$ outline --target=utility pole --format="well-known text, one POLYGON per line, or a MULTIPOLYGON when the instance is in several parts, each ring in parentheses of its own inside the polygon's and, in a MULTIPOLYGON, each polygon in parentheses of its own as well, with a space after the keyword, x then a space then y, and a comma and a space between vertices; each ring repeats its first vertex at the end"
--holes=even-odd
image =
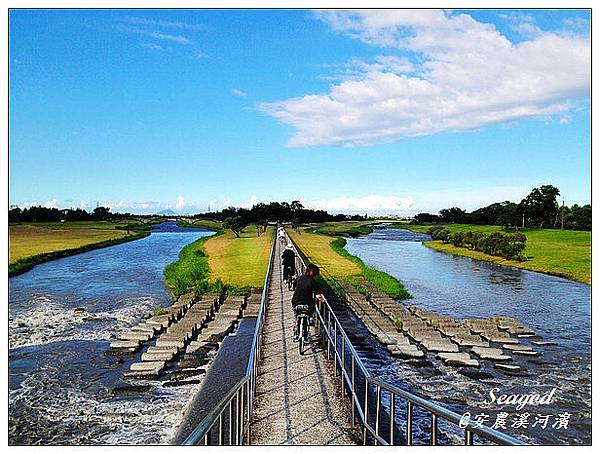
POLYGON ((522 229, 526 228, 525 227, 525 215, 523 211, 522 216, 522 229))
POLYGON ((562 200, 561 218, 561 230, 564 230, 564 197, 562 200))

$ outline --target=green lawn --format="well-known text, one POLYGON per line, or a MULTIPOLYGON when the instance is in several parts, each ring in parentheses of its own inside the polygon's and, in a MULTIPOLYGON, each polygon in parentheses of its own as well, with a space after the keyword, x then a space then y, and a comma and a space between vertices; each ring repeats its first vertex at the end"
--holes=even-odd
POLYGON ((81 222, 25 223, 9 225, 9 263, 14 263, 18 260, 41 254, 76 248, 87 245, 120 238, 127 236, 127 231, 115 228, 124 226, 127 224, 96 221, 79 221, 81 222))
POLYGON ((210 219, 187 219, 179 221, 177 225, 181 227, 195 228, 199 228, 211 230, 218 232, 223 230, 222 222, 217 221, 210 219))
POLYGON ((373 229, 372 225, 378 223, 387 222, 400 225, 405 225, 407 222, 395 220, 388 220, 383 218, 379 219, 364 221, 351 221, 331 222, 327 222, 316 224, 308 228, 308 230, 316 233, 333 236, 337 236, 346 234, 351 236, 364 235, 371 233, 373 229))
MULTIPOLYGON (((365 265, 360 258, 353 256, 344 249, 345 239, 341 238, 333 238, 328 235, 304 231, 300 233, 288 229, 287 232, 309 260, 325 270, 324 277, 328 274, 336 280, 347 280, 352 281, 359 276, 363 277, 381 291, 393 297, 400 299, 410 298, 410 294, 406 290, 401 282, 388 274, 365 265)), ((345 223, 344 227, 339 228, 338 232, 346 232, 349 223, 345 223)), ((356 226, 350 224, 349 229, 356 226)), ((330 228, 337 227, 329 224, 330 228)))
POLYGON ((132 239, 136 239, 148 235, 139 229, 129 231, 122 229, 126 223, 118 223, 87 221, 61 223, 57 222, 9 224, 9 275, 14 275, 27 271, 37 264, 97 248, 108 246, 132 239))
POLYGON ((262 287, 267 269, 274 235, 274 227, 269 226, 266 232, 257 238, 256 226, 252 225, 246 228, 238 239, 229 229, 220 235, 208 238, 204 246, 205 250, 208 256, 208 264, 210 269, 209 280, 214 281, 219 279, 225 283, 240 287, 249 286, 262 287))
MULTIPOLYGON (((591 285, 591 232, 580 231, 541 229, 525 229, 523 232, 527 235, 527 246, 525 252, 528 260, 524 262, 512 261, 474 251, 464 248, 460 248, 437 241, 425 242, 427 246, 434 249, 458 255, 480 259, 502 264, 564 277, 591 285)), ((502 231, 502 227, 496 226, 486 226, 463 224, 443 224, 451 231, 478 231, 485 232, 502 231)), ((407 229, 417 232, 426 233, 430 226, 408 225, 407 229)))

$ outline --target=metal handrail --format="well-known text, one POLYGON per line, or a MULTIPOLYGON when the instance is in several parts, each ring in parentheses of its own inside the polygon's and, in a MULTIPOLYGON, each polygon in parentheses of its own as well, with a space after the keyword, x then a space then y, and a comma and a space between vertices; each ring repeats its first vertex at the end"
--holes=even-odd
MULTIPOLYGON (((317 305, 316 312, 319 328, 322 332, 328 359, 333 351, 334 375, 338 376, 338 367, 340 370, 342 395, 349 391, 352 404, 352 420, 354 425, 357 419, 363 427, 363 443, 367 444, 370 437, 376 444, 389 445, 394 444, 396 424, 395 412, 396 398, 406 400, 406 429, 405 444, 412 445, 413 410, 416 406, 429 412, 431 416, 430 441, 432 445, 437 444, 438 419, 445 420, 464 430, 464 441, 466 445, 473 445, 473 433, 493 443, 504 445, 526 445, 523 441, 477 423, 437 404, 372 376, 368 371, 328 302, 326 301, 317 305), (382 399, 383 390, 388 391, 390 404, 389 431, 387 439, 383 437, 380 430, 382 399), (374 385, 376 398, 374 424, 370 424, 369 405, 369 389, 374 385), (364 396, 359 395, 356 375, 357 366, 363 377, 364 396), (348 370, 348 358, 345 352, 349 353, 350 370, 348 370), (338 349, 338 337, 341 345, 338 349)), ((288 237, 297 253, 302 270, 306 268, 305 256, 293 240, 288 237)), ((338 281, 328 273, 330 280, 339 285, 338 281)))
POLYGON ((260 358, 262 334, 266 310, 266 301, 270 283, 270 279, 276 248, 277 236, 275 231, 273 239, 269 262, 265 278, 252 342, 250 355, 245 374, 213 408, 194 429, 183 442, 184 445, 196 445, 202 443, 206 445, 213 444, 211 434, 214 429, 218 429, 218 445, 225 444, 225 433, 227 429, 229 445, 243 444, 245 439, 250 444, 250 423, 253 411, 258 359, 260 358))

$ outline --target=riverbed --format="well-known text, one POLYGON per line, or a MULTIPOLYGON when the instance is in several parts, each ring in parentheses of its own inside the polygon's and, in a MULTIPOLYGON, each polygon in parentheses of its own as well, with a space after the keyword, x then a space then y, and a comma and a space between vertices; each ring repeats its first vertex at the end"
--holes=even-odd
POLYGON ((177 259, 179 252, 185 245, 214 232, 178 227, 172 221, 160 225, 146 238, 41 264, 24 274, 9 279, 9 444, 167 444, 175 432, 187 405, 199 388, 199 384, 164 389, 160 383, 144 382, 141 392, 122 392, 122 378, 133 359, 103 355, 110 343, 157 308, 171 304, 168 291, 163 282, 163 268, 177 259))
POLYGON ((421 244, 429 236, 400 229, 380 229, 367 236, 348 240, 346 249, 369 265, 386 272, 403 282, 413 298, 400 304, 410 304, 458 319, 469 318, 487 318, 495 314, 513 316, 540 335, 542 340, 557 342, 557 346, 535 347, 543 356, 529 360, 515 359, 516 363, 523 365, 528 371, 522 375, 509 375, 494 369, 489 362, 484 362, 481 371, 491 376, 485 379, 470 378, 458 373, 457 369, 435 362, 436 373, 432 374, 430 370, 404 366, 400 360, 384 365, 377 363, 373 367, 392 382, 419 392, 438 402, 447 403, 456 412, 470 411, 473 416, 483 413, 489 415, 488 425, 492 425, 498 413, 504 411, 510 414, 505 432, 535 444, 587 444, 591 442, 591 286, 556 277, 435 251, 421 244), (550 405, 530 406, 520 410, 491 403, 490 389, 499 388, 494 394, 529 393, 536 392, 542 394, 550 391, 553 387, 557 388, 556 397, 550 405), (557 416, 565 413, 571 414, 568 428, 551 428, 557 416), (527 427, 511 427, 516 414, 530 413, 527 427), (541 421, 532 427, 538 415, 552 415, 543 430, 541 421))

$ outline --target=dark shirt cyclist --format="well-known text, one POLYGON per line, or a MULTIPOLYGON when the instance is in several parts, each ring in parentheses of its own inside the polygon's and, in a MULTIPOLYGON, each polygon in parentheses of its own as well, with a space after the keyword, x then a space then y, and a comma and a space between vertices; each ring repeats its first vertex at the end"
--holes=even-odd
MULTIPOLYGON (((309 264, 306 269, 305 274, 297 279, 292 301, 292 306, 294 310, 294 314, 297 315, 296 307, 300 305, 308 306, 308 312, 309 318, 313 316, 316 303, 315 298, 322 302, 324 301, 323 292, 317 283, 314 278, 319 274, 319 268, 313 264, 309 264)), ((297 340, 297 327, 294 333, 294 340, 297 340)))
POLYGON ((293 276, 295 273, 295 260, 296 256, 291 245, 287 245, 282 255, 283 275, 284 281, 287 281, 289 276, 293 276))

